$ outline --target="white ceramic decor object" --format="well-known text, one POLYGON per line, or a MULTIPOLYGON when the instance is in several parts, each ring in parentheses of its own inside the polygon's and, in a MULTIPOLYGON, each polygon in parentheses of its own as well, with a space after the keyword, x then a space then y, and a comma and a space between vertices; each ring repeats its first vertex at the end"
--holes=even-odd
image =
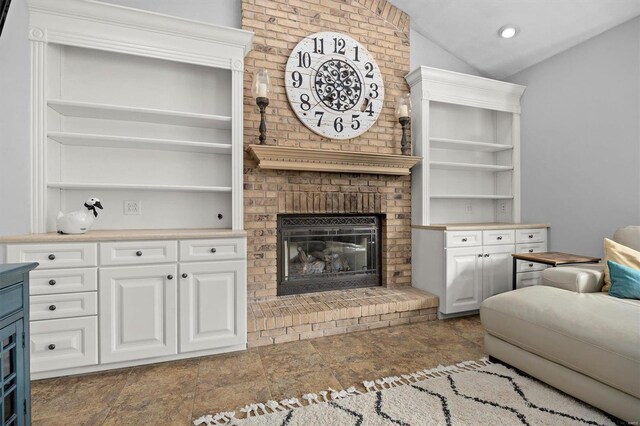
POLYGON ((56 227, 58 233, 69 234, 82 234, 90 230, 93 225, 95 219, 98 215, 96 208, 103 209, 102 205, 99 199, 93 197, 84 202, 84 208, 65 214, 58 212, 56 227))

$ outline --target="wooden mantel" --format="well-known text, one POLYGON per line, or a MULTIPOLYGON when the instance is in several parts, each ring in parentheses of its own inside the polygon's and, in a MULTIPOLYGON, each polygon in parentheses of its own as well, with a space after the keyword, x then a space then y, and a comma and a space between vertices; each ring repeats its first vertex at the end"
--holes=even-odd
POLYGON ((410 175, 412 167, 420 161, 423 157, 400 155, 316 149, 265 145, 250 145, 249 152, 258 162, 258 167, 263 169, 352 173, 358 173, 392 175, 410 175))

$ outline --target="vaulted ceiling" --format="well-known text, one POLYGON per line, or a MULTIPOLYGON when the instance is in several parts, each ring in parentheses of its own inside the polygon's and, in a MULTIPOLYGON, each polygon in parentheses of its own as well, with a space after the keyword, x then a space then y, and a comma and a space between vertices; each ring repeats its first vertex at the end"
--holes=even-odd
POLYGON ((411 15, 411 27, 424 36, 489 77, 502 78, 509 76, 631 19, 640 15, 640 0, 390 0, 395 5, 411 15), (517 36, 511 39, 498 38, 498 29, 507 24, 515 25, 519 30, 517 36))

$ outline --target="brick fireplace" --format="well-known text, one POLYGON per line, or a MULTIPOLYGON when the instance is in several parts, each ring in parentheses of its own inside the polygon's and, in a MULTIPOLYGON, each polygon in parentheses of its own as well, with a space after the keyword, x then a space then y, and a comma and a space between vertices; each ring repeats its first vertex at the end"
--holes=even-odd
MULTIPOLYGON (((272 0, 242 0, 242 28, 255 32, 254 49, 245 59, 244 135, 245 151, 258 141, 259 114, 250 88, 256 68, 266 68, 270 73, 273 90, 267 110, 267 144, 271 145, 339 151, 387 154, 400 154, 401 128, 394 115, 395 97, 409 91, 404 76, 409 72, 409 20, 407 15, 384 0, 272 0), (348 140, 329 140, 313 133, 301 124, 288 104, 284 83, 284 68, 292 48, 304 37, 317 31, 334 31, 346 33, 365 45, 377 62, 383 76, 386 91, 384 107, 375 125, 361 136, 348 140)), ((411 286, 410 176, 392 176, 379 174, 341 173, 301 171, 267 170, 258 168, 255 160, 245 152, 244 186, 245 227, 248 233, 248 293, 251 301, 277 295, 278 280, 277 265, 277 222, 279 214, 376 214, 384 216, 381 229, 381 285, 388 288, 411 286)))

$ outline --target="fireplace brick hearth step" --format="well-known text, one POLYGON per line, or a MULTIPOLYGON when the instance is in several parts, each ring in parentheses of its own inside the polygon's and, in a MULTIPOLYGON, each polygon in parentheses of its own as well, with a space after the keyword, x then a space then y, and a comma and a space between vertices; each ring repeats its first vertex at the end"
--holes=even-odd
POLYGON ((254 347, 307 339, 423 321, 437 320, 438 297, 430 293, 411 287, 386 288, 382 287, 372 287, 266 298, 249 302, 248 317, 248 347, 254 347))

